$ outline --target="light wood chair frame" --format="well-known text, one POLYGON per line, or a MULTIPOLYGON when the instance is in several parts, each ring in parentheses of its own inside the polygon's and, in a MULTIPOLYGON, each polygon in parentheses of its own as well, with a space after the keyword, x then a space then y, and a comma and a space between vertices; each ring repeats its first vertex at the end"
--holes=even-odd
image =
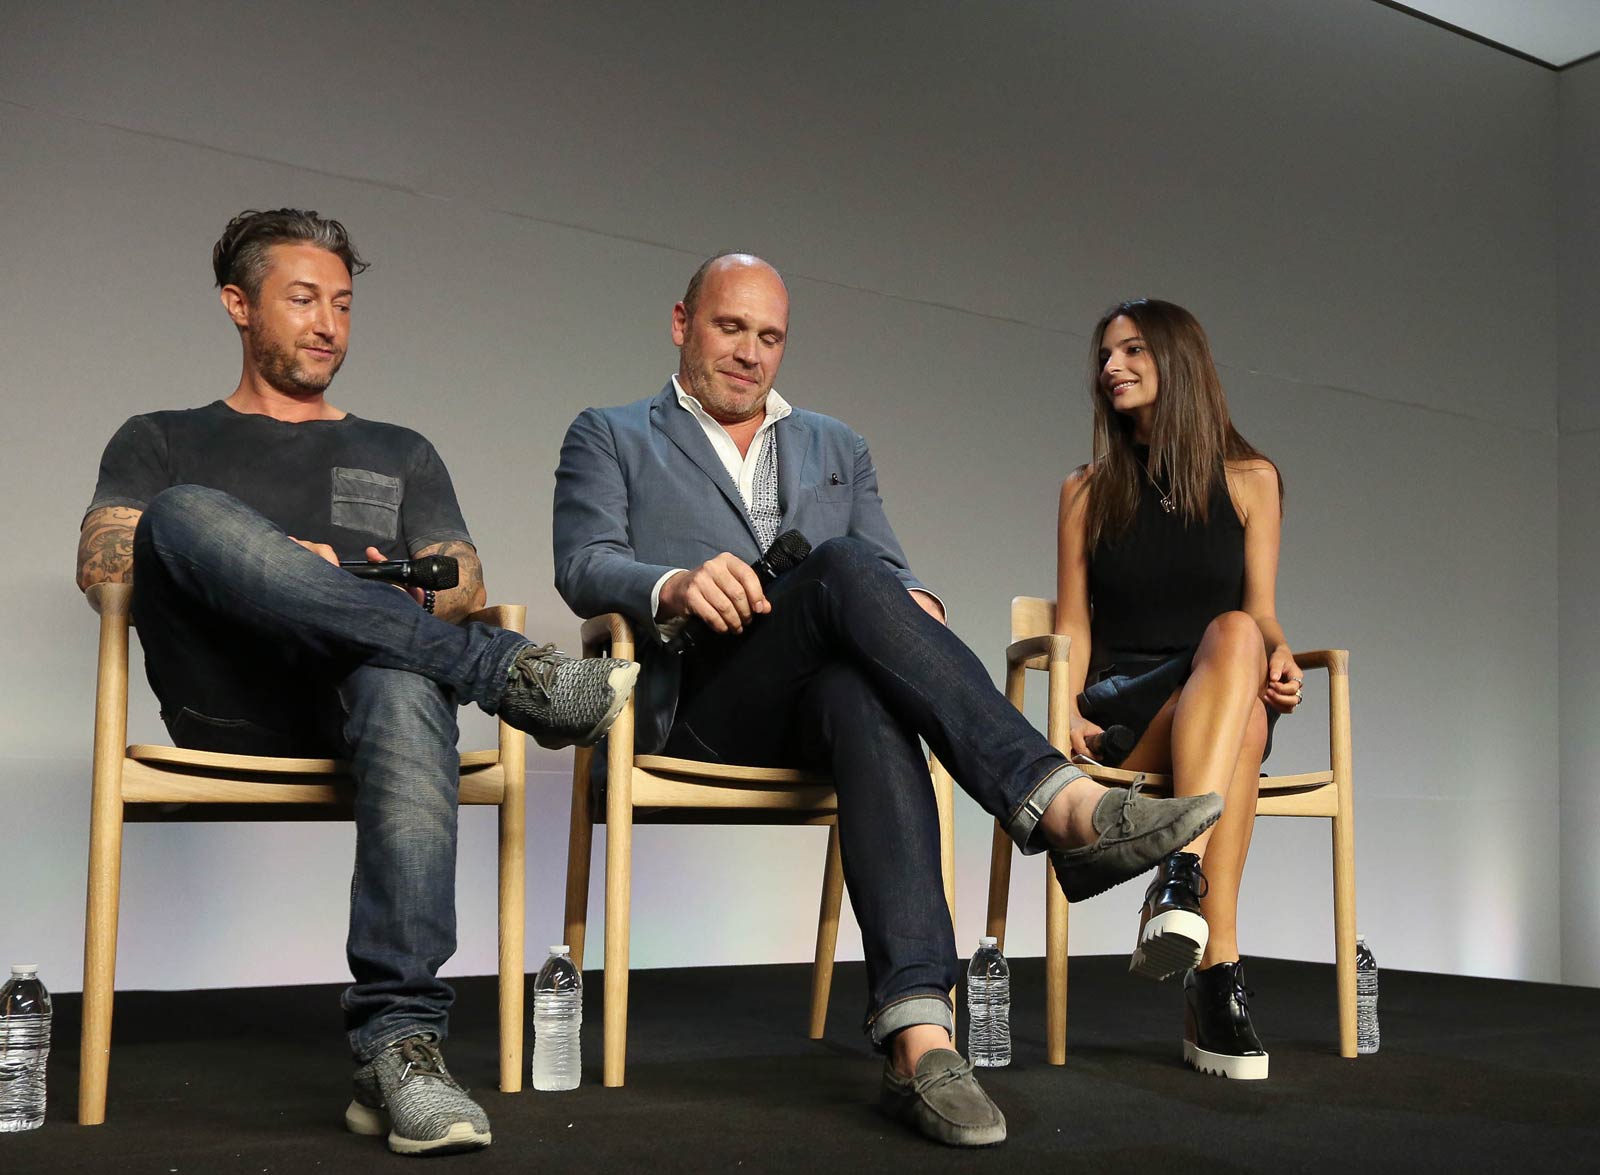
MULTIPOLYGON (((828 775, 795 769, 738 766, 634 753, 635 703, 631 697, 608 733, 604 811, 593 811, 591 773, 593 749, 580 749, 575 756, 564 931, 573 958, 582 962, 585 940, 594 824, 606 824, 603 1085, 620 1088, 625 1078, 633 826, 639 823, 824 825, 829 828, 815 951, 808 1032, 812 1039, 823 1038, 844 887, 837 822, 837 800, 828 775)), ((635 660, 637 646, 629 620, 612 612, 584 622, 581 637, 584 655, 635 660)), ((954 917, 953 781, 935 759, 930 761, 939 820, 944 894, 954 917)))
MULTIPOLYGON (((88 589, 88 601, 100 615, 90 828, 78 1116, 82 1125, 100 1124, 105 1120, 118 930, 123 827, 129 821, 350 820, 353 792, 348 763, 343 760, 244 756, 149 745, 125 746, 128 699, 128 639, 133 585, 102 583, 88 589)), ((500 1089, 511 1093, 521 1089, 524 992, 525 822, 524 799, 525 735, 501 722, 496 749, 461 753, 460 803, 498 807, 500 1089)), ((525 625, 525 607, 499 604, 476 612, 469 618, 521 633, 525 625)))
MULTIPOLYGON (((1349 655, 1347 650, 1319 650, 1294 653, 1301 670, 1325 670, 1328 676, 1329 768, 1296 775, 1262 776, 1256 816, 1322 817, 1331 820, 1336 983, 1340 1053, 1348 1059, 1356 1056, 1356 1017, 1354 831, 1351 727, 1349 693, 1349 655)), ((1011 643, 1007 650, 1007 697, 1020 710, 1024 705, 1027 670, 1041 670, 1047 673, 1047 739, 1055 748, 1070 756, 1069 637, 1055 633, 1055 600, 1020 596, 1011 601, 1011 643)), ((1046 1052, 1050 1064, 1065 1064, 1068 942, 1068 904, 1051 870, 1046 868, 1046 1052)), ((992 845, 986 932, 1004 943, 1013 843, 997 822, 992 845)), ((1171 794, 1171 776, 1081 765, 1086 774, 1104 783, 1124 786, 1142 778, 1151 794, 1171 794)))

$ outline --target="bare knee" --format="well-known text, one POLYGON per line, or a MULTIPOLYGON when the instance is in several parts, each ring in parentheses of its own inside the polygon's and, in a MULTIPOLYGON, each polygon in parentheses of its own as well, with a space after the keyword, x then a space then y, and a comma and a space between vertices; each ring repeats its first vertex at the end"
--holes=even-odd
POLYGON ((1266 666, 1265 648, 1261 632, 1253 617, 1243 611, 1230 611, 1217 616, 1207 628, 1196 658, 1197 662, 1221 663, 1242 668, 1254 668, 1258 677, 1264 677, 1266 666))

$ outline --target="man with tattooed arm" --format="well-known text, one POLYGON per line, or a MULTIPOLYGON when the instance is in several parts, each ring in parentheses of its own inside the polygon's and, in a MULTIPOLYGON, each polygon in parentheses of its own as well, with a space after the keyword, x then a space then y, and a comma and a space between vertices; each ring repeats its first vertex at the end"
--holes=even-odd
POLYGON ((590 745, 603 735, 633 687, 638 667, 613 660, 576 660, 505 630, 466 620, 486 600, 481 567, 443 462, 428 441, 409 429, 359 418, 328 403, 325 392, 347 355, 354 279, 365 268, 341 224, 308 211, 282 209, 235 216, 212 251, 216 284, 242 345, 242 374, 231 395, 202 407, 134 416, 111 438, 80 536, 78 586, 135 582, 132 613, 163 719, 178 746, 226 753, 349 758, 355 783, 356 861, 347 952, 355 982, 341 999, 356 1073, 345 1123, 359 1134, 386 1134, 391 1150, 433 1154, 486 1146, 492 1138, 486 1114, 450 1076, 440 1054, 454 993, 437 972, 456 949, 454 894, 458 773, 456 707, 470 702, 530 733, 544 746, 590 745), (338 567, 339 559, 377 559, 445 554, 459 561, 459 585, 435 595, 356 578, 338 567))

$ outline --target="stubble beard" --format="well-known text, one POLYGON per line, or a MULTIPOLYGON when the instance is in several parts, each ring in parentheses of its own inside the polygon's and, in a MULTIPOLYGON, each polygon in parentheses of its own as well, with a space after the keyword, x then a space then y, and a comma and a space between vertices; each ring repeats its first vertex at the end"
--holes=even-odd
POLYGON ((690 391, 712 417, 724 425, 743 422, 764 412, 769 389, 763 389, 752 403, 726 395, 717 387, 715 370, 695 356, 691 356, 691 362, 687 365, 690 391))
POLYGON ((258 371, 264 380, 276 390, 286 395, 301 396, 324 392, 343 363, 344 355, 340 354, 323 377, 308 371, 301 364, 297 356, 297 349, 292 345, 284 346, 273 340, 261 340, 252 344, 252 356, 258 371))

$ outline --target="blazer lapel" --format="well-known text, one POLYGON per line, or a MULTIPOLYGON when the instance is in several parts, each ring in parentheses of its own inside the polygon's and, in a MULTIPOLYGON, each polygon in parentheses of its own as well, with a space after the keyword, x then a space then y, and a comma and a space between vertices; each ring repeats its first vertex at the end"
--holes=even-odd
POLYGON ((773 426, 778 445, 778 469, 779 489, 782 518, 779 529, 780 534, 790 529, 800 505, 800 486, 803 469, 808 458, 813 439, 811 428, 792 413, 773 426))
MULTIPOLYGON (((693 464, 708 478, 734 511, 754 541, 756 536, 737 488, 697 420, 677 402, 676 391, 670 381, 652 405, 651 412, 654 423, 693 464)), ((782 463, 780 459, 780 480, 782 476, 782 463)))

